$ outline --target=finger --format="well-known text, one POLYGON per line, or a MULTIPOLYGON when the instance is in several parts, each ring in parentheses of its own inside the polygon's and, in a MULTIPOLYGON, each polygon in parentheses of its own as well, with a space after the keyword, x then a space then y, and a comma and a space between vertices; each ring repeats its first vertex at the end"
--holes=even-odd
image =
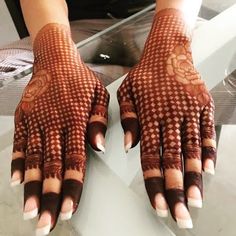
POLYGON ((159 126, 156 122, 147 124, 143 124, 141 134, 141 162, 146 190, 153 208, 156 210, 158 216, 163 217, 168 217, 168 207, 166 201, 164 197, 164 182, 162 174, 160 167, 160 130, 159 126))
POLYGON ((44 182, 43 180, 42 195, 40 205, 40 215, 39 220, 37 225, 36 234, 39 235, 46 235, 55 227, 58 216, 59 211, 61 202, 61 197, 60 193, 61 191, 62 169, 63 141, 64 143, 62 134, 57 127, 51 127, 45 131, 44 157, 43 176, 44 182))
POLYGON ((25 153, 27 145, 27 127, 24 121, 17 121, 19 122, 15 122, 15 129, 14 136, 13 149, 11 167, 11 186, 15 186, 20 184, 24 179, 24 175, 25 157, 25 153))
POLYGON ((192 221, 189 213, 187 207, 186 200, 184 192, 183 183, 182 165, 181 148, 181 140, 180 131, 181 121, 175 117, 171 119, 166 119, 171 121, 165 123, 163 129, 163 165, 165 180, 165 194, 170 210, 172 217, 177 221, 177 225, 181 228, 192 228, 192 221))
POLYGON ((121 124, 125 135, 124 139, 124 143, 126 152, 131 148, 135 146, 136 146, 140 139, 139 128, 139 124, 138 119, 135 108, 135 105, 133 101, 130 83, 128 79, 125 79, 122 83, 117 92, 117 96, 120 107, 120 110, 121 124))
POLYGON ((184 185, 185 193, 187 197, 188 201, 188 206, 194 206, 192 207, 202 208, 202 197, 203 189, 202 176, 201 169, 202 171, 201 152, 201 140, 200 136, 199 113, 190 113, 186 119, 183 125, 182 140, 182 148, 184 160, 185 167, 184 180, 184 185))
POLYGON ((69 130, 67 137, 66 145, 65 168, 65 172, 62 189, 63 192, 62 205, 60 216, 61 220, 67 220, 71 218, 73 213, 75 212, 78 206, 81 196, 82 190, 85 171, 85 164, 86 160, 85 153, 85 145, 84 138, 85 134, 81 133, 79 126, 78 127, 74 127, 69 130))
POLYGON ((202 154, 203 170, 206 172, 214 175, 215 171, 216 157, 216 138, 214 120, 214 106, 212 98, 211 101, 205 107, 202 112, 201 117, 201 129, 202 149, 202 154))
POLYGON ((38 214, 40 203, 39 205, 41 195, 42 185, 42 174, 43 152, 43 147, 42 149, 43 144, 40 129, 34 126, 33 129, 30 129, 28 138, 26 155, 25 162, 25 173, 24 196, 24 220, 35 218, 38 214))
POLYGON ((105 87, 104 87, 100 81, 98 81, 95 93, 95 101, 92 107, 92 110, 88 125, 88 133, 87 131, 88 137, 88 141, 94 150, 101 151, 105 152, 105 135, 107 127, 108 117, 109 94, 105 87))

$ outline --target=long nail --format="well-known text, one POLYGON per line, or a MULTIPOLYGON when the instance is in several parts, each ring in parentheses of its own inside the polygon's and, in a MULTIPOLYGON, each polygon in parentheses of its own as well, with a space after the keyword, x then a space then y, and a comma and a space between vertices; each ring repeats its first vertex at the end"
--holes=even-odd
POLYGON ((190 219, 187 220, 181 219, 176 218, 177 224, 179 228, 184 229, 188 229, 193 228, 192 220, 190 219))
POLYGON ((191 186, 188 190, 188 206, 199 208, 202 208, 202 202, 201 193, 197 186, 191 186))
POLYGON ((124 141, 124 143, 126 154, 128 151, 132 146, 132 133, 129 131, 128 130, 125 134, 124 141))
POLYGON ((168 207, 165 199, 161 193, 159 193, 155 196, 155 200, 156 212, 158 216, 164 218, 164 217, 168 217, 168 207))
POLYGON ((38 222, 36 232, 36 236, 43 236, 49 234, 51 227, 51 215, 47 212, 46 212, 42 214, 38 222))
POLYGON ((21 181, 21 173, 19 171, 15 171, 17 172, 14 172, 11 179, 11 184, 10 182, 11 187, 16 187, 14 186, 20 185, 21 181))
POLYGON ((27 220, 35 218, 38 214, 38 210, 36 200, 33 198, 29 198, 26 202, 25 204, 23 216, 24 220, 27 220))
POLYGON ((207 159, 204 164, 204 170, 205 172, 210 174, 213 175, 215 174, 214 162, 210 159, 207 159))
POLYGON ((177 224, 179 228, 192 228, 193 226, 191 218, 189 213, 186 207, 183 203, 177 203, 175 207, 175 212, 177 224))
POLYGON ((36 236, 41 236, 48 235, 50 232, 51 225, 50 224, 43 227, 39 228, 36 229, 36 236))
POLYGON ((102 134, 100 133, 96 135, 95 140, 96 145, 98 149, 104 153, 105 153, 105 145, 104 147, 105 140, 102 134))
POLYGON ((65 199, 63 203, 60 215, 60 218, 63 222, 63 220, 67 220, 71 219, 73 211, 73 201, 70 199, 65 199))

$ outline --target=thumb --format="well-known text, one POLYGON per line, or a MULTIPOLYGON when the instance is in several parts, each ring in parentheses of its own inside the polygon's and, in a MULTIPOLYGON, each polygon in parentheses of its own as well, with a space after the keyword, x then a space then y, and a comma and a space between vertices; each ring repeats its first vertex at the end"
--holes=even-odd
POLYGON ((121 124, 124 131, 124 142, 125 150, 127 153, 129 149, 135 146, 136 146, 140 139, 138 116, 137 116, 135 107, 132 96, 131 89, 131 88, 128 77, 122 82, 122 83, 117 92, 117 96, 120 107, 120 110, 121 124))
POLYGON ((97 151, 100 151, 105 152, 105 134, 107 129, 108 115, 109 94, 105 87, 104 87, 100 81, 98 81, 95 93, 95 99, 93 104, 91 113, 88 125, 87 135, 88 137, 88 141, 93 149, 97 151))

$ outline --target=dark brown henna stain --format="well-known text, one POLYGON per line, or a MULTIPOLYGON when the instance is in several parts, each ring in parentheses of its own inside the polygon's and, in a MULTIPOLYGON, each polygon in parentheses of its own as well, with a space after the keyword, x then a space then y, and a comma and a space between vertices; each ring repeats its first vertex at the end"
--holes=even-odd
POLYGON ((182 161, 180 157, 164 157, 162 161, 163 168, 166 170, 167 169, 176 169, 182 171, 182 161))
POLYGON ((41 202, 40 217, 43 212, 47 211, 51 214, 52 220, 52 224, 53 226, 50 231, 52 231, 54 228, 56 224, 60 210, 61 199, 61 195, 56 193, 50 192, 42 195, 41 202))
POLYGON ((150 170, 156 169, 160 169, 161 165, 160 161, 160 157, 158 156, 149 155, 145 155, 141 157, 141 164, 143 172, 150 170))
POLYGON ((202 159, 204 164, 205 160, 210 159, 214 162, 214 166, 216 163, 216 148, 212 147, 202 147, 202 159))
POLYGON ((46 178, 56 178, 60 180, 62 179, 62 175, 63 171, 62 167, 62 163, 61 159, 58 158, 56 159, 52 157, 50 159, 54 161, 52 162, 45 162, 44 164, 44 168, 43 172, 44 176, 44 180, 46 178))
POLYGON ((75 170, 80 171, 84 174, 83 175, 85 174, 86 166, 86 157, 79 154, 67 154, 65 160, 65 169, 68 170, 75 170))
POLYGON ((184 147, 182 148, 183 152, 183 155, 185 159, 196 159, 201 160, 201 148, 199 147, 195 147, 191 145, 186 146, 188 147, 184 147))
POLYGON ((101 105, 95 105, 92 111, 91 115, 96 115, 101 116, 107 119, 108 117, 108 115, 107 108, 101 105))
POLYGON ((24 184, 24 206, 26 202, 30 197, 37 197, 35 198, 39 201, 41 197, 42 187, 42 182, 40 181, 31 181, 24 184))
POLYGON ((15 141, 14 140, 13 147, 13 152, 18 152, 16 151, 20 152, 24 152, 26 148, 27 144, 27 141, 26 140, 22 138, 22 139, 15 141))
POLYGON ((201 193, 202 199, 203 197, 203 189, 202 174, 200 173, 189 171, 191 172, 185 172, 184 177, 184 186, 186 194, 189 188, 190 187, 195 185, 196 186, 197 186, 201 193))
POLYGON ((72 212, 75 212, 77 208, 82 194, 83 185, 84 184, 79 181, 72 179, 67 179, 63 181, 62 189, 63 193, 63 199, 67 198, 65 197, 70 197, 72 198, 74 211, 72 212))
POLYGON ((11 165, 11 177, 15 171, 21 171, 19 172, 24 173, 25 162, 25 158, 19 158, 12 160, 11 165))
POLYGON ((150 177, 152 178, 145 179, 145 187, 149 197, 151 203, 154 209, 156 208, 155 203, 155 197, 158 193, 162 193, 164 197, 164 179, 161 177, 150 177))
POLYGON ((38 168, 41 169, 42 167, 43 158, 41 153, 37 153, 39 154, 35 154, 27 155, 25 161, 25 168, 26 170, 30 169, 34 169, 38 168))
POLYGON ((175 214, 175 207, 177 203, 183 203, 186 207, 188 210, 187 203, 185 195, 184 190, 180 189, 167 189, 166 191, 165 189, 165 194, 168 205, 170 209, 171 214, 174 220, 176 221, 175 214))

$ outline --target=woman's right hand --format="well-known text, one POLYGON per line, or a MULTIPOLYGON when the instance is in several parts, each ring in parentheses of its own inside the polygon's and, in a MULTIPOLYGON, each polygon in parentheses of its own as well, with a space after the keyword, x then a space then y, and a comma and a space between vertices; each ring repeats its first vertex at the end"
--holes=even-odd
POLYGON ((16 185, 24 181, 24 219, 30 219, 40 214, 40 218, 37 227, 37 235, 44 235, 54 228, 60 210, 62 219, 69 219, 78 206, 82 190, 86 163, 86 137, 93 148, 98 151, 104 151, 104 140, 107 123, 107 110, 109 99, 109 94, 93 72, 83 63, 71 38, 69 28, 63 25, 55 24, 48 24, 37 34, 34 44, 34 52, 35 58, 33 76, 23 93, 22 98, 15 112, 15 128, 12 167, 12 185, 16 185))

